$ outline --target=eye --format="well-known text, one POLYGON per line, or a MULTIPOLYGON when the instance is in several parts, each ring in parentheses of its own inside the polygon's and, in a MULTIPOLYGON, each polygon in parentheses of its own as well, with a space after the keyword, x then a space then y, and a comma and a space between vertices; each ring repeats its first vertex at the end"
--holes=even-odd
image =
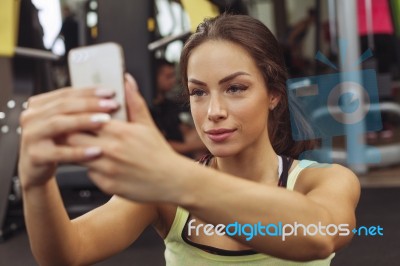
POLYGON ((242 85, 238 85, 236 84, 234 85, 230 85, 227 90, 227 92, 233 94, 237 94, 241 93, 247 89, 247 86, 242 85))
POLYGON ((190 96, 199 97, 203 96, 207 93, 204 90, 200 89, 194 89, 192 90, 191 90, 189 94, 190 96))

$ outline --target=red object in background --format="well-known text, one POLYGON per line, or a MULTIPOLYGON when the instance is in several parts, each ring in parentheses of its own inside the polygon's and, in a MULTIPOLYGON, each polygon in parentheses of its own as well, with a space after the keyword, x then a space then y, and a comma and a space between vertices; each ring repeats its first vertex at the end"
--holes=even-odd
MULTIPOLYGON (((388 0, 371 0, 372 18, 372 34, 394 34, 394 29, 392 21, 390 9, 388 0)), ((357 3, 358 25, 359 35, 368 35, 367 19, 368 17, 366 11, 366 0, 358 0, 357 3)))

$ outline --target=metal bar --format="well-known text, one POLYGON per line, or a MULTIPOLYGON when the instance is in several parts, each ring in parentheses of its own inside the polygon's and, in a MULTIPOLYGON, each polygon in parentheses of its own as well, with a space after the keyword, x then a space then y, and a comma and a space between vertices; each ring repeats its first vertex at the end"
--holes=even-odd
POLYGON ((172 36, 168 36, 166 37, 153 42, 148 45, 148 50, 153 51, 154 51, 161 48, 166 46, 172 42, 183 39, 190 35, 192 33, 189 31, 187 31, 180 34, 172 36))
POLYGON ((4 233, 5 229, 4 227, 8 208, 8 198, 12 182, 13 175, 14 177, 18 156, 20 137, 17 131, 19 124, 19 117, 22 110, 22 103, 27 100, 28 96, 18 95, 14 95, 13 99, 16 103, 15 107, 8 112, 6 114, 3 125, 7 125, 7 132, 0 132, 1 136, 0 151, 0 240, 5 237, 4 233))
MULTIPOLYGON (((315 19, 314 23, 316 28, 315 35, 315 54, 319 51, 321 50, 321 44, 320 42, 321 34, 319 29, 323 28, 321 26, 321 1, 319 0, 315 0, 315 19)), ((314 66, 314 72, 317 76, 319 73, 319 69, 320 69, 316 63, 314 66)))
POLYGON ((60 56, 57 55, 51 52, 37 49, 22 47, 16 47, 15 50, 15 54, 18 56, 22 56, 26 57, 33 58, 48 60, 55 61, 60 60, 60 56))
POLYGON ((368 36, 368 45, 370 49, 374 50, 374 40, 373 25, 373 21, 372 4, 372 0, 365 0, 366 19, 367 30, 368 36))
MULTIPOLYGON (((10 164, 6 162, 6 158, 8 158, 9 147, 3 147, 8 145, 8 139, 4 136, 0 135, 0 240, 2 237, 2 232, 7 210, 9 192, 11 184, 12 173, 15 169, 15 164, 10 164)), ((6 58, 0 57, 0 66, 3 71, 0 71, 0 75, 2 82, 2 86, 0 89, 0 112, 5 115, 0 117, 0 127, 8 124, 8 115, 5 108, 7 100, 11 98, 13 85, 12 72, 12 62, 10 58, 6 58)))
MULTIPOLYGON (((396 115, 400 118, 400 104, 388 102, 382 102, 384 103, 376 104, 371 104, 368 106, 364 105, 363 109, 364 108, 365 112, 372 111, 370 112, 389 113, 396 115)), ((328 117, 332 114, 341 114, 344 112, 338 107, 331 107, 329 111, 326 107, 315 110, 312 115, 312 120, 323 119, 325 118, 323 117, 328 117)))
POLYGON ((288 19, 286 5, 286 1, 278 0, 273 0, 274 16, 275 23, 276 35, 277 39, 281 41, 285 39, 286 37, 287 32, 288 28, 288 19))
MULTIPOLYGON (((346 45, 341 45, 340 48, 340 68, 342 72, 352 71, 356 74, 359 69, 359 65, 354 65, 358 60, 360 54, 359 45, 357 13, 356 5, 358 1, 354 0, 337 0, 338 22, 339 36, 346 45)), ((365 141, 364 137, 365 129, 365 123, 353 124, 347 122, 344 124, 346 133, 347 154, 348 162, 365 157, 365 141)), ((360 174, 368 172, 368 169, 364 159, 359 163, 349 163, 349 167, 355 172, 360 174)), ((358 97, 359 103, 359 108, 364 109, 365 103, 363 97, 358 97)), ((361 72, 353 78, 358 81, 358 83, 362 85, 362 81, 361 72)), ((355 89, 357 88, 351 88, 354 95, 360 95, 360 92, 355 89)))
POLYGON ((0 70, 1 68, 0 75, 1 86, 0 89, 0 112, 5 110, 2 109, 6 106, 7 99, 8 100, 11 96, 12 95, 13 81, 12 58, 6 57, 0 57, 0 70))
POLYGON ((337 0, 328 0, 329 23, 330 39, 330 43, 332 52, 337 55, 338 54, 337 35, 336 13, 336 8, 335 1, 337 0))
MULTIPOLYGON (((400 144, 392 144, 379 146, 374 147, 375 149, 368 147, 365 150, 365 158, 373 158, 377 152, 381 157, 381 161, 375 166, 380 168, 398 164, 400 163, 400 144)), ((346 150, 340 149, 332 149, 328 150, 323 150, 319 151, 319 156, 323 157, 328 155, 332 160, 333 162, 338 164, 347 165, 346 160, 348 156, 346 150)))

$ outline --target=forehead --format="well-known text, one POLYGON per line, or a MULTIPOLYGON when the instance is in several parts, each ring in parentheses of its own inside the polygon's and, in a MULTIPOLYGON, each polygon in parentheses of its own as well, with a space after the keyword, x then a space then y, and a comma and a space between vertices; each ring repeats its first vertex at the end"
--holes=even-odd
POLYGON ((213 41, 208 41, 200 45, 193 50, 189 58, 187 72, 189 77, 192 75, 198 75, 204 72, 225 73, 231 74, 234 71, 244 71, 252 73, 259 71, 254 60, 248 52, 241 46, 232 42, 217 40, 211 40, 213 41))

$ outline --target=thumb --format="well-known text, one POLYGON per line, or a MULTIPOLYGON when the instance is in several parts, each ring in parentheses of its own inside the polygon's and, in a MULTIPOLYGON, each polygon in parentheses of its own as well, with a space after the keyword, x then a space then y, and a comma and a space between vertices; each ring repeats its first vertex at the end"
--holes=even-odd
POLYGON ((129 121, 133 122, 137 122, 145 124, 154 126, 154 122, 144 99, 141 95, 139 91, 138 86, 134 78, 130 74, 126 73, 125 76, 125 94, 127 109, 128 117, 129 121))

